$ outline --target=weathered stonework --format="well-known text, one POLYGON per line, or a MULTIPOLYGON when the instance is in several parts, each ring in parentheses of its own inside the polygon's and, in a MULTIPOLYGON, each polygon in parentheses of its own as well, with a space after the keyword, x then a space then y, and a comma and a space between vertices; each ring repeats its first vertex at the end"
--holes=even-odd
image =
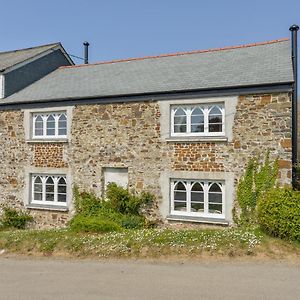
POLYGON ((41 167, 64 168, 68 167, 67 163, 65 162, 64 155, 64 151, 63 144, 59 143, 39 143, 34 145, 34 166, 37 167, 41 167))
POLYGON ((224 171, 224 167, 223 163, 217 163, 216 160, 217 155, 216 154, 216 143, 204 143, 206 142, 201 143, 174 143, 174 152, 172 160, 172 169, 175 170, 200 171, 224 171))
MULTIPOLYGON (((82 190, 91 191, 102 197, 104 179, 103 169, 107 167, 128 167, 129 188, 138 191, 146 190, 155 194, 159 205, 166 200, 163 196, 160 178, 164 172, 184 171, 233 173, 236 184, 249 160, 253 156, 263 157, 266 151, 270 151, 271 159, 278 157, 280 170, 279 180, 282 185, 290 184, 291 170, 291 107, 290 96, 286 93, 280 94, 239 96, 236 108, 232 136, 232 141, 185 141, 180 142, 161 139, 161 117, 159 102, 151 102, 81 105, 74 106, 72 114, 71 134, 67 143, 31 143, 24 140, 23 111, 0 111, 0 142, 1 146, 0 157, 2 164, 0 175, 0 204, 6 203, 20 208, 24 207, 25 167, 44 167, 46 174, 47 168, 68 168, 72 175, 72 182, 82 190)), ((30 210, 35 217, 37 228, 64 226, 71 213, 67 213, 39 210, 30 210)), ((151 212, 154 217, 160 217, 160 211, 151 212)))

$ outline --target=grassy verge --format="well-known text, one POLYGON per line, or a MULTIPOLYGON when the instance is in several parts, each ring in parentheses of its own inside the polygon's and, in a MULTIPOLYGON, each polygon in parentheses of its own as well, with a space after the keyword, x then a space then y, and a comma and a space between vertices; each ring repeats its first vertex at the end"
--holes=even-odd
POLYGON ((279 253, 282 257, 288 253, 300 256, 300 245, 266 237, 258 229, 212 229, 190 230, 154 229, 128 230, 116 233, 94 234, 84 234, 76 233, 66 230, 47 230, 41 231, 27 230, 5 231, 0 231, 0 249, 4 249, 6 253, 11 253, 31 255, 44 255, 80 257, 136 258, 151 258, 179 256, 192 257, 200 257, 204 255, 226 257, 233 257, 254 256, 263 254, 270 257, 278 258, 279 253))

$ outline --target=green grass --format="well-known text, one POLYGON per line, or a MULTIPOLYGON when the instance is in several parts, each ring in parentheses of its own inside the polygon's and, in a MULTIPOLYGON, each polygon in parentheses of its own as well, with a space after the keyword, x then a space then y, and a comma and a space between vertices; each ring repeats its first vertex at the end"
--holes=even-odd
POLYGON ((199 257, 206 255, 220 257, 242 257, 259 255, 270 256, 278 255, 279 250, 282 256, 293 253, 300 254, 300 243, 292 243, 268 237, 262 233, 259 229, 251 228, 246 229, 236 228, 230 228, 228 229, 198 229, 190 230, 156 229, 126 230, 119 232, 115 232, 99 234, 78 233, 67 230, 42 230, 44 231, 30 230, 0 231, 0 250, 4 248, 6 253, 13 253, 31 255, 54 255, 77 257, 142 258, 174 257, 199 257))
POLYGON ((180 254, 197 255, 206 252, 212 254, 232 255, 232 253, 239 254, 250 254, 261 242, 261 234, 252 229, 212 229, 190 230, 154 229, 143 229, 139 230, 125 230, 121 232, 117 232, 100 234, 89 234, 77 233, 67 230, 51 230, 37 231, 33 230, 17 231, 4 231, 0 232, 0 249, 4 249, 9 253, 32 254, 48 254, 63 253, 67 255, 82 256, 115 257, 156 257, 162 255, 176 255, 180 254))

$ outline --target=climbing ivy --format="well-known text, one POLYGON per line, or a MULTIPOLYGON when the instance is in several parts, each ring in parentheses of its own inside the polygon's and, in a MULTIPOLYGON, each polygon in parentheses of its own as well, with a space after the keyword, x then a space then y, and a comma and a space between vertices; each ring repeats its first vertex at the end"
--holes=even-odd
POLYGON ((256 207, 258 198, 264 193, 274 187, 276 183, 276 179, 278 174, 278 162, 277 158, 272 164, 270 161, 269 152, 267 152, 264 159, 261 164, 259 158, 253 159, 250 160, 247 165, 244 176, 240 180, 238 184, 237 191, 237 200, 239 207, 239 212, 238 214, 236 206, 233 210, 234 221, 239 225, 243 225, 256 223, 256 207))

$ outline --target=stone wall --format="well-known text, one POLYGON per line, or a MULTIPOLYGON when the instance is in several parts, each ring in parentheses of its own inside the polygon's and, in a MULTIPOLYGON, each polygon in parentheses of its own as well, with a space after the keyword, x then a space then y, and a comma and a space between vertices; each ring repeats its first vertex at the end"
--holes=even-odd
MULTIPOLYGON (((81 190, 92 191, 99 196, 103 196, 103 167, 128 167, 129 188, 138 191, 146 190, 155 194, 159 205, 163 201, 160 183, 160 177, 162 173, 175 171, 234 172, 236 182, 243 173, 245 166, 250 158, 254 156, 262 156, 270 149, 271 158, 279 157, 280 179, 280 184, 289 184, 291 179, 291 102, 288 94, 274 94, 272 95, 260 95, 240 96, 237 104, 233 130, 233 140, 229 142, 222 141, 216 142, 177 142, 167 141, 161 138, 160 127, 160 114, 158 102, 123 103, 115 104, 78 105, 73 108, 72 117, 71 136, 68 143, 29 143, 25 141, 23 115, 23 111, 0 111, 0 142, 1 146, 0 157, 2 164, 0 175, 0 204, 8 203, 16 207, 24 207, 25 168, 29 166, 44 167, 46 172, 47 168, 69 168, 73 177, 73 181, 81 190)), ((64 226, 71 214, 40 210, 29 210, 35 217, 38 228, 64 226)))

